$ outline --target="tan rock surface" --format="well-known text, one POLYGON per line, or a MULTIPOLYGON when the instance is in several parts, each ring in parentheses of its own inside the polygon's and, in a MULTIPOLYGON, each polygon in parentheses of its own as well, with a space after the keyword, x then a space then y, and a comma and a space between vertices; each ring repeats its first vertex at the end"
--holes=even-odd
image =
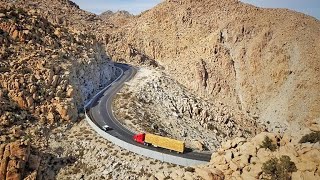
POLYGON ((29 172, 26 171, 34 171, 34 173, 36 173, 38 168, 34 167, 39 165, 40 158, 34 155, 30 155, 30 145, 29 141, 21 141, 19 140, 14 142, 6 144, 1 144, 0 147, 0 179, 5 180, 17 180, 24 179, 29 172), (37 159, 36 161, 33 159, 37 159))

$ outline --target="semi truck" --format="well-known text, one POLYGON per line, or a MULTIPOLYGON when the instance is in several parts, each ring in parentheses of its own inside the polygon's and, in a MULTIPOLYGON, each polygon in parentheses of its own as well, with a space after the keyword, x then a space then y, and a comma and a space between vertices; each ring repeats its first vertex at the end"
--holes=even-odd
POLYGON ((141 133, 133 136, 133 140, 141 144, 148 145, 146 146, 151 145, 155 147, 159 147, 170 150, 171 151, 175 151, 179 153, 183 153, 185 148, 185 143, 182 141, 177 140, 169 138, 147 133, 141 133))

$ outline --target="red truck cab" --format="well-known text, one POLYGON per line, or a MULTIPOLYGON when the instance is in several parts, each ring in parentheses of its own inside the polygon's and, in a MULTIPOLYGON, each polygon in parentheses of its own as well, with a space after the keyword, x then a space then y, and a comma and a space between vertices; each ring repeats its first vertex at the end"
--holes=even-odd
POLYGON ((134 141, 135 141, 141 144, 144 144, 145 137, 145 133, 139 133, 141 134, 137 134, 133 136, 134 141))

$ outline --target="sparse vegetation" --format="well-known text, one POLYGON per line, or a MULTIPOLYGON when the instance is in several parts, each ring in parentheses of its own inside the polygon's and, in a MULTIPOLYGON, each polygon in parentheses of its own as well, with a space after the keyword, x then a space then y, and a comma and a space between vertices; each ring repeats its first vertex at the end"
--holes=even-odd
POLYGON ((244 132, 250 135, 253 133, 249 130, 245 129, 244 132))
POLYGON ((313 132, 302 137, 300 141, 298 142, 301 143, 308 143, 306 142, 315 143, 320 142, 320 131, 316 132, 313 132))
POLYGON ((150 161, 151 166, 152 165, 153 165, 157 164, 153 161, 150 161))
POLYGON ((297 171, 297 169, 294 163, 295 162, 292 162, 289 156, 286 156, 284 155, 280 157, 280 161, 278 158, 273 158, 264 163, 262 167, 262 172, 266 175, 265 179, 278 180, 290 180, 291 178, 291 173, 297 171))
POLYGON ((260 145, 260 148, 263 148, 268 149, 272 151, 275 151, 277 149, 277 145, 272 143, 272 140, 267 136, 265 136, 265 138, 263 142, 262 141, 262 145, 260 145))
POLYGON ((0 73, 10 72, 9 71, 11 70, 7 67, 0 67, 0 73))
POLYGON ((191 172, 191 173, 195 172, 195 168, 191 167, 186 167, 185 170, 187 172, 191 172))
POLYGON ((210 123, 208 123, 207 128, 212 131, 216 131, 216 135, 219 136, 226 137, 227 135, 222 131, 216 127, 215 126, 214 124, 210 123))

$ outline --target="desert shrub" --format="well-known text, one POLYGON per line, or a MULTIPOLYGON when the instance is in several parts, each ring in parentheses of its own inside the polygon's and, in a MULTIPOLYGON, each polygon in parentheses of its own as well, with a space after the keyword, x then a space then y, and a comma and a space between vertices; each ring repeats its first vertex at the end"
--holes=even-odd
POLYGON ((2 8, 0 8, 0 13, 6 14, 5 13, 8 11, 6 9, 2 8))
POLYGON ((215 126, 214 124, 210 123, 208 123, 207 126, 208 129, 214 131, 216 131, 216 135, 218 136, 222 135, 220 136, 225 137, 228 136, 222 131, 216 127, 215 126))
POLYGON ((21 68, 20 71, 20 73, 25 74, 31 74, 32 72, 33 71, 29 68, 28 68, 24 67, 26 68, 21 68))
POLYGON ((280 161, 278 158, 273 158, 264 163, 262 167, 262 171, 266 177, 265 179, 278 180, 290 180, 292 172, 296 172, 297 170, 296 166, 295 166, 294 162, 292 162, 289 156, 286 156, 284 155, 280 157, 280 161))
POLYGON ((249 130, 245 129, 244 132, 250 135, 253 133, 249 130))
POLYGON ((191 172, 191 173, 195 172, 195 168, 191 167, 186 167, 185 170, 187 172, 191 172))
POLYGON ((7 67, 0 67, 0 73, 10 72, 9 71, 11 70, 7 67))
POLYGON ((298 142, 301 143, 307 143, 305 142, 315 143, 320 142, 320 131, 316 132, 313 132, 302 137, 300 141, 298 142))
POLYGON ((156 163, 157 162, 150 161, 151 166, 152 165, 155 165, 156 163))
POLYGON ((25 14, 25 12, 22 8, 18 7, 20 8, 17 8, 16 13, 19 14, 25 14))
POLYGON ((263 148, 268 149, 272 151, 275 151, 277 149, 277 145, 272 143, 272 140, 267 136, 265 136, 264 141, 263 141, 261 146, 260 144, 260 148, 263 148))

